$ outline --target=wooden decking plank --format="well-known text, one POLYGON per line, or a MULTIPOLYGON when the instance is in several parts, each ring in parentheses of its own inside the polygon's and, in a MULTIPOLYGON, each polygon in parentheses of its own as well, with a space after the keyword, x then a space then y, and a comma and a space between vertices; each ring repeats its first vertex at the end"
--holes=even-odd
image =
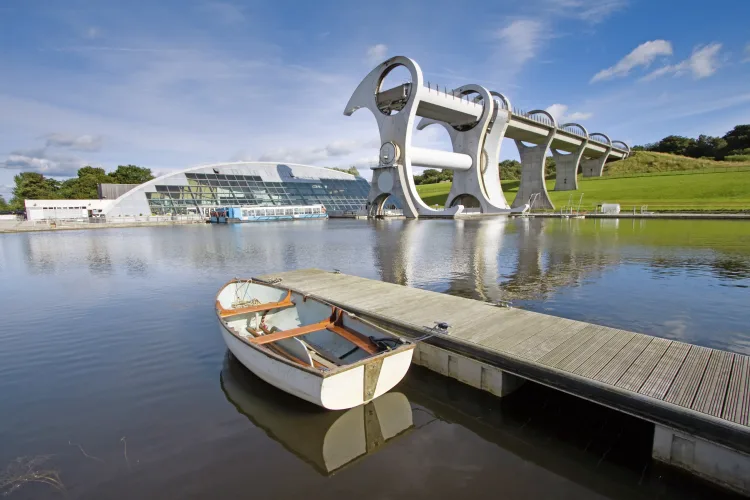
POLYGON ((609 384, 614 385, 630 367, 635 360, 646 348, 653 339, 653 337, 649 337, 641 334, 634 334, 633 338, 629 341, 627 345, 621 349, 613 359, 602 368, 603 369, 591 378, 609 384))
POLYGON ((528 338, 538 334, 546 329, 551 327, 558 328, 563 323, 569 322, 571 320, 564 320, 561 322, 560 318, 549 316, 536 314, 529 317, 529 320, 521 327, 511 335, 500 337, 491 337, 482 342, 482 346, 505 352, 510 348, 528 338))
POLYGON ((410 319, 417 321, 415 316, 426 314, 431 311, 433 315, 435 312, 444 311, 445 307, 437 297, 428 298, 401 296, 394 296, 388 300, 384 300, 381 304, 367 308, 368 311, 394 318, 402 319, 410 319))
POLYGON ((642 386, 657 366, 666 352, 672 341, 664 338, 655 338, 637 359, 633 363, 623 375, 615 384, 618 387, 635 392, 639 391, 642 386))
POLYGON ((619 330, 606 327, 602 327, 595 332, 591 340, 581 346, 555 365, 556 368, 566 371, 572 372, 584 363, 612 338, 619 330))
POLYGON ((691 407, 711 354, 711 349, 699 346, 692 346, 684 362, 667 393, 664 401, 686 407, 691 407))
POLYGON ((493 308, 482 303, 477 303, 463 309, 457 313, 451 314, 446 313, 447 308, 445 304, 440 302, 427 302, 421 301, 400 309, 398 313, 388 316, 394 316, 406 322, 420 326, 433 327, 436 322, 447 322, 450 326, 449 332, 454 333, 478 317, 485 316, 496 312, 493 308))
POLYGON ((634 333, 620 330, 617 330, 612 338, 606 343, 588 359, 572 372, 587 378, 592 378, 605 367, 632 339, 635 335, 634 333))
POLYGON ((693 403, 692 409, 715 416, 721 416, 732 369, 734 354, 729 352, 717 350, 713 350, 711 354, 705 374, 702 380, 693 403))
POLYGON ((499 349, 514 345, 522 340, 538 333, 544 327, 554 323, 548 316, 526 313, 520 320, 510 324, 504 325, 501 331, 493 331, 493 335, 486 337, 481 343, 484 347, 495 349, 499 349))
POLYGON ((495 318, 498 322, 496 326, 499 327, 508 322, 513 318, 525 318, 529 313, 520 309, 498 307, 484 302, 486 311, 484 313, 476 315, 476 318, 470 322, 472 326, 482 322, 489 318, 495 318))
POLYGON ((528 318, 527 312, 516 309, 510 309, 500 313, 500 311, 494 314, 488 314, 477 318, 477 322, 472 322, 460 335, 461 339, 466 341, 477 342, 488 333, 500 336, 509 334, 516 329, 528 318))
POLYGON ((689 352, 691 346, 682 342, 674 342, 670 345, 661 361, 656 367, 639 391, 641 394, 658 399, 663 399, 670 387, 673 381, 689 352))
POLYGON ((547 366, 554 366, 570 354, 576 350, 582 345, 589 342, 593 337, 597 331, 604 328, 598 325, 587 325, 573 335, 543 356, 539 358, 536 362, 547 366))
POLYGON ((513 347, 511 352, 521 357, 535 361, 543 356, 564 342, 568 339, 588 326, 585 322, 571 321, 564 325, 558 325, 554 328, 548 328, 536 335, 527 339, 513 347))
POLYGON ((722 417, 727 420, 743 425, 750 426, 750 357, 742 355, 736 354, 735 357, 726 400, 722 417))

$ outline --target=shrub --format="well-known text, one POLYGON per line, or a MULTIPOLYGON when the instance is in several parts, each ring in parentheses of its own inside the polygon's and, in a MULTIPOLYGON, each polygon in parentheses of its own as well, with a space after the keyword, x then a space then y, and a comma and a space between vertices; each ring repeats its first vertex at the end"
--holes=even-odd
POLYGON ((730 155, 725 157, 724 160, 730 162, 750 162, 750 154, 745 154, 747 155, 730 155))

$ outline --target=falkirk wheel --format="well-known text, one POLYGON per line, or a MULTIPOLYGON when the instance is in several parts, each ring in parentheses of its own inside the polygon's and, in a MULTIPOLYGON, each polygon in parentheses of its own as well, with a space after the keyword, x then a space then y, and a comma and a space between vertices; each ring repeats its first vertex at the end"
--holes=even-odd
POLYGON ((593 175, 600 175, 607 158, 625 158, 629 152, 627 145, 618 141, 619 147, 614 150, 612 140, 600 133, 590 137, 605 137, 608 143, 590 140, 587 130, 576 124, 566 124, 559 130, 553 117, 541 109, 529 113, 513 112, 509 99, 500 93, 471 83, 449 91, 426 85, 419 65, 411 59, 397 55, 374 68, 360 83, 349 100, 344 112, 348 117, 361 107, 369 109, 377 121, 381 143, 378 165, 374 167, 367 207, 369 216, 383 215, 386 200, 395 198, 407 218, 431 217, 448 218, 469 214, 505 215, 524 212, 531 208, 553 208, 544 183, 544 166, 546 154, 550 147, 567 167, 564 173, 577 172, 579 165, 588 166, 593 175), (453 170, 453 182, 444 209, 433 209, 424 203, 417 192, 413 177, 415 167, 453 170), (522 178, 517 196, 510 206, 501 189, 498 161, 503 137, 515 138, 522 164, 522 178), (431 125, 445 127, 451 139, 453 152, 412 146, 413 132, 431 125), (382 84, 390 72, 402 66, 410 73, 411 81, 385 90, 382 84))

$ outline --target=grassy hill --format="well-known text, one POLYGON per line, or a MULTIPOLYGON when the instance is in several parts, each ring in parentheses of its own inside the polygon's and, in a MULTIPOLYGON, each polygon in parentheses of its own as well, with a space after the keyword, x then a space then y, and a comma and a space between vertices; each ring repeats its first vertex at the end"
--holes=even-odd
MULTIPOLYGON (((557 209, 567 204, 572 194, 575 206, 583 192, 582 210, 591 211, 601 202, 620 203, 624 210, 640 209, 641 205, 647 205, 649 211, 750 211, 750 163, 723 162, 691 158, 652 152, 637 152, 628 159, 610 163, 605 169, 605 176, 598 178, 579 178, 579 191, 554 192, 555 179, 547 180, 547 189, 557 209)), ((418 191, 428 205, 443 205, 450 189, 450 183, 418 185, 418 191)), ((507 201, 512 202, 518 189, 519 180, 502 182, 507 201)))

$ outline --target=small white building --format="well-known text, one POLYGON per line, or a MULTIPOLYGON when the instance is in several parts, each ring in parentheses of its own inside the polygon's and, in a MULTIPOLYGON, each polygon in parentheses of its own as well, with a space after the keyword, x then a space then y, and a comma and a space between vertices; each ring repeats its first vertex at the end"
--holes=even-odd
POLYGON ((613 215, 615 214, 619 214, 621 210, 620 204, 604 203, 600 205, 600 212, 603 214, 609 214, 613 215))
POLYGON ((97 217, 106 211, 112 204, 115 200, 76 200, 58 199, 56 200, 25 200, 25 204, 27 220, 52 220, 75 219, 86 219, 90 217, 97 217))

